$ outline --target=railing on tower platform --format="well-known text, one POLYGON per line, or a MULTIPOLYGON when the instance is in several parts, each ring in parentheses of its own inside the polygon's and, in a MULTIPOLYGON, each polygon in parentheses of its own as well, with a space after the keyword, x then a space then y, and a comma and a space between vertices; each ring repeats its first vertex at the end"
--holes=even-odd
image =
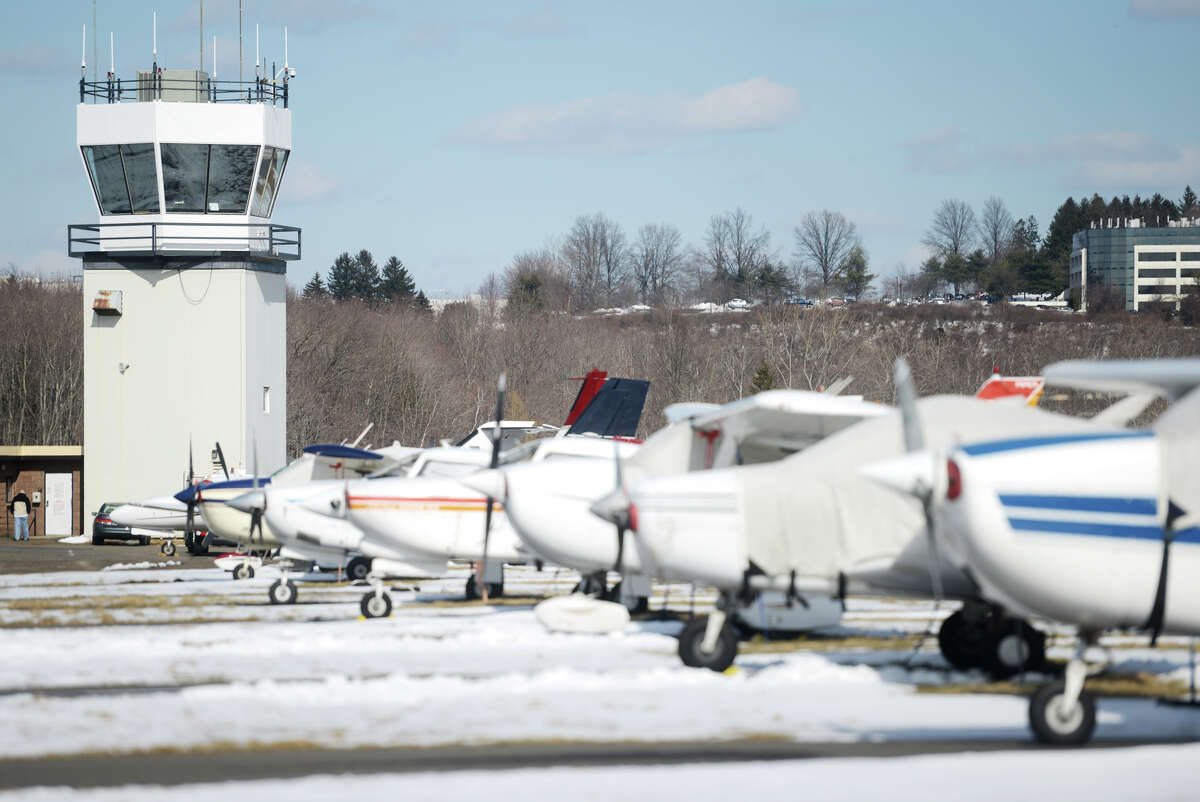
POLYGON ((209 256, 231 253, 246 253, 254 256, 285 261, 295 261, 301 259, 301 228, 270 223, 147 222, 139 223, 68 224, 68 255, 74 258, 96 253, 133 256, 155 255, 168 257, 209 256))
POLYGON ((156 66, 153 70, 139 71, 137 79, 121 79, 110 72, 104 81, 87 81, 81 77, 79 84, 79 103, 86 103, 90 97, 93 103, 146 102, 157 100, 221 103, 260 103, 289 108, 288 69, 279 72, 284 76, 278 80, 260 77, 250 81, 218 80, 198 71, 170 71, 191 73, 196 77, 164 76, 163 70, 156 66))

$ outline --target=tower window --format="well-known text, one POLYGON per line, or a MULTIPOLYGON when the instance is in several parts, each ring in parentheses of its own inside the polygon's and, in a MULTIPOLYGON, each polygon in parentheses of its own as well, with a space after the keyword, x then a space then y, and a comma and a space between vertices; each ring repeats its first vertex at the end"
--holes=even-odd
POLYGON ((167 212, 200 213, 244 214, 247 210, 254 169, 259 149, 257 145, 222 145, 163 143, 161 147, 163 166, 164 190, 167 212))
POLYGON ((264 386, 262 396, 262 412, 265 414, 270 414, 270 386, 264 386))
POLYGON ((148 143, 135 144, 83 146, 82 150, 98 203, 103 214, 153 213, 159 211, 157 176, 153 144, 148 143))

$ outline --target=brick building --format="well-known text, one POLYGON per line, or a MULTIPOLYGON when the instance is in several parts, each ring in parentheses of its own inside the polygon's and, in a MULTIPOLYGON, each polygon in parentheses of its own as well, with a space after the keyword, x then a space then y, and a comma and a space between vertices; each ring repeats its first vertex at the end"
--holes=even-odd
POLYGON ((31 536, 54 536, 59 537, 81 534, 85 520, 82 508, 82 478, 83 462, 81 446, 18 446, 0 445, 0 488, 5 502, 0 512, 0 536, 11 537, 16 523, 8 509, 8 502, 19 489, 33 500, 30 523, 31 536))

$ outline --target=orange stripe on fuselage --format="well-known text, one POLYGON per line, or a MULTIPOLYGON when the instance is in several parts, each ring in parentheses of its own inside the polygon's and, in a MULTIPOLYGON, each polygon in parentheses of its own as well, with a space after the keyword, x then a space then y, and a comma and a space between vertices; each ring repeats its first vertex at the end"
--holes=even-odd
MULTIPOLYGON (((349 509, 417 509, 443 511, 485 511, 487 500, 483 498, 419 497, 392 497, 367 496, 363 497, 348 497, 349 509)), ((503 505, 498 502, 493 502, 493 511, 503 511, 503 505)))

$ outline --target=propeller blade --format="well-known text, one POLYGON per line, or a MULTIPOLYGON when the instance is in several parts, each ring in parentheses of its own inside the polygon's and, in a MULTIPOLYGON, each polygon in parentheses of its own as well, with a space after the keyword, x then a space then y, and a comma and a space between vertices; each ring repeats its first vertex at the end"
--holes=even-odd
POLYGON ((226 480, 230 480, 230 476, 222 450, 219 442, 216 442, 215 445, 220 465, 226 480))
MULTIPOLYGON (((941 560, 938 543, 939 538, 937 517, 934 512, 934 497, 937 485, 937 471, 938 455, 926 453, 928 473, 918 472, 915 486, 909 491, 921 501, 925 522, 927 548, 929 553, 929 570, 931 586, 935 601, 939 606, 944 596, 941 572, 941 560)), ((917 408, 917 395, 908 363, 901 357, 895 361, 893 376, 902 419, 905 448, 915 458, 914 452, 924 451, 924 436, 917 408)))
MULTIPOLYGON (((497 399, 496 412, 494 420, 493 446, 489 468, 495 469, 498 465, 503 433, 502 424, 506 389, 506 374, 501 371, 497 385, 497 399)), ((490 526, 493 512, 494 500, 493 496, 488 495, 485 510, 485 522, 482 555, 477 583, 482 601, 487 602, 488 598, 487 583, 483 580, 486 570, 490 532, 490 526)))
POLYGON ((189 435, 188 476, 187 484, 190 486, 193 484, 195 475, 193 457, 193 449, 191 437, 189 435))

